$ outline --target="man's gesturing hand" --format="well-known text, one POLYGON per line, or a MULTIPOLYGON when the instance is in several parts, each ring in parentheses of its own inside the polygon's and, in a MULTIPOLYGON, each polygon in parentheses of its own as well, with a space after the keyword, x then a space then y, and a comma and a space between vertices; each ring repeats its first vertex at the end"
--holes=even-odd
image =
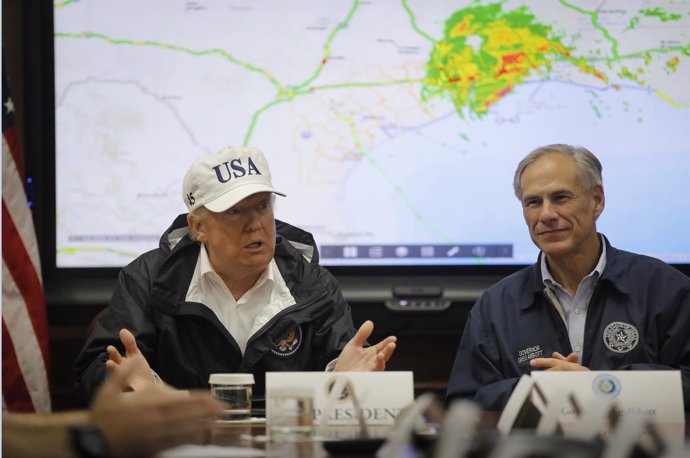
POLYGON ((120 383, 120 388, 124 391, 139 391, 149 384, 155 382, 152 371, 149 364, 144 356, 137 347, 136 340, 133 334, 128 329, 121 329, 119 335, 124 347, 126 356, 122 356, 117 349, 111 345, 106 348, 109 358, 106 362, 106 367, 111 377, 115 376, 121 372, 125 360, 130 361, 128 364, 130 367, 126 377, 119 377, 120 383))
POLYGON ((334 369, 336 371, 380 371, 385 369, 386 362, 389 360, 395 350, 397 338, 394 336, 389 336, 376 344, 368 347, 364 347, 366 341, 371 335, 373 331, 374 325, 372 321, 367 320, 360 327, 355 335, 346 345, 341 352, 334 369))

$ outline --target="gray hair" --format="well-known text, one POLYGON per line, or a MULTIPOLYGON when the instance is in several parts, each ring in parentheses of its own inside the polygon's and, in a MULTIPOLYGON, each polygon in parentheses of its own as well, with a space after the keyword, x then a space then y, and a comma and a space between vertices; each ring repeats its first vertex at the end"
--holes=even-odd
MULTIPOLYGON (((210 211, 206 207, 202 206, 189 213, 191 218, 197 221, 201 221, 207 216, 210 211)), ((191 229, 191 225, 189 225, 189 238, 194 241, 198 241, 198 240, 191 229)))
POLYGON ((602 166, 600 162, 593 153, 583 147, 563 144, 552 144, 535 149, 522 159, 518 165, 514 177, 513 185, 515 195, 521 202, 522 198, 521 178, 527 166, 546 154, 555 153, 565 155, 573 158, 576 164, 578 175, 585 190, 590 191, 597 185, 603 186, 602 173, 602 166))

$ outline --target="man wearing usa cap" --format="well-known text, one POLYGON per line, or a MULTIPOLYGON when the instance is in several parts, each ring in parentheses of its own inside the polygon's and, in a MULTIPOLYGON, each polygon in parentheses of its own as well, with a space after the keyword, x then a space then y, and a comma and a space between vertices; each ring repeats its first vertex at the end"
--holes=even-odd
POLYGON ((177 388, 207 387, 209 373, 250 372, 255 374, 257 394, 263 394, 265 371, 298 370, 382 370, 395 349, 395 337, 389 337, 372 346, 365 346, 374 324, 367 320, 357 332, 353 325, 349 306, 342 296, 336 279, 318 263, 318 252, 311 234, 274 218, 273 208, 276 195, 286 196, 273 188, 268 162, 260 150, 247 147, 228 147, 215 154, 202 157, 194 162, 183 180, 183 198, 190 213, 178 216, 162 237, 158 248, 144 254, 122 269, 110 303, 98 320, 75 364, 77 391, 85 400, 89 400, 108 372, 117 373, 125 358, 138 360, 138 369, 122 389, 136 389, 159 379, 177 388))

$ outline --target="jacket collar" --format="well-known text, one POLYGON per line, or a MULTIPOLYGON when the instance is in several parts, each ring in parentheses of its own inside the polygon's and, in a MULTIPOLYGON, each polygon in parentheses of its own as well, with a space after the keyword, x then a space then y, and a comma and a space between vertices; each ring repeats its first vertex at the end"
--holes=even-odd
POLYGON ((607 238, 602 236, 606 244, 607 254, 607 264, 599 281, 606 281, 610 283, 620 292, 624 294, 630 294, 631 291, 630 278, 628 271, 630 267, 629 260, 629 253, 612 247, 607 238))
MULTIPOLYGON (((152 295, 167 302, 172 303, 183 301, 193 274, 200 251, 199 243, 190 239, 188 235, 186 214, 180 214, 160 238, 160 245, 164 258, 155 278, 153 278, 152 295)), ((312 283, 303 281, 306 275, 310 276, 314 274, 306 271, 318 267, 319 254, 313 237, 310 233, 289 224, 276 219, 277 242, 274 258, 282 274, 286 284, 293 293, 294 299, 309 297, 315 294, 312 283), (302 257, 308 262, 300 262, 302 257)), ((317 295, 323 293, 319 291, 317 295)))
MULTIPOLYGON (((627 275, 627 263, 624 258, 624 253, 611 246, 607 238, 602 234, 600 234, 605 243, 607 260, 604 271, 598 281, 609 283, 620 292, 627 295, 630 291, 629 279, 627 275)), ((520 306, 523 310, 529 308, 537 302, 537 297, 542 294, 544 289, 543 280, 541 272, 541 261, 544 253, 540 252, 536 263, 526 268, 527 280, 526 284, 531 285, 531 288, 525 288, 524 292, 520 300, 520 306)))

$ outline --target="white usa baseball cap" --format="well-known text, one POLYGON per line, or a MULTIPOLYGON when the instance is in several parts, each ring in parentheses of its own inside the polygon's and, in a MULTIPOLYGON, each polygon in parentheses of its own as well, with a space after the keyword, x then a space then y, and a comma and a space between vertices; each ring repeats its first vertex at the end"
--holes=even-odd
POLYGON ((213 212, 222 212, 235 205, 248 196, 262 192, 269 192, 282 196, 286 195, 274 189, 271 179, 271 175, 267 159, 261 151, 252 147, 226 147, 217 153, 203 156, 194 162, 186 174, 183 181, 183 199, 190 213, 203 206, 213 212))

